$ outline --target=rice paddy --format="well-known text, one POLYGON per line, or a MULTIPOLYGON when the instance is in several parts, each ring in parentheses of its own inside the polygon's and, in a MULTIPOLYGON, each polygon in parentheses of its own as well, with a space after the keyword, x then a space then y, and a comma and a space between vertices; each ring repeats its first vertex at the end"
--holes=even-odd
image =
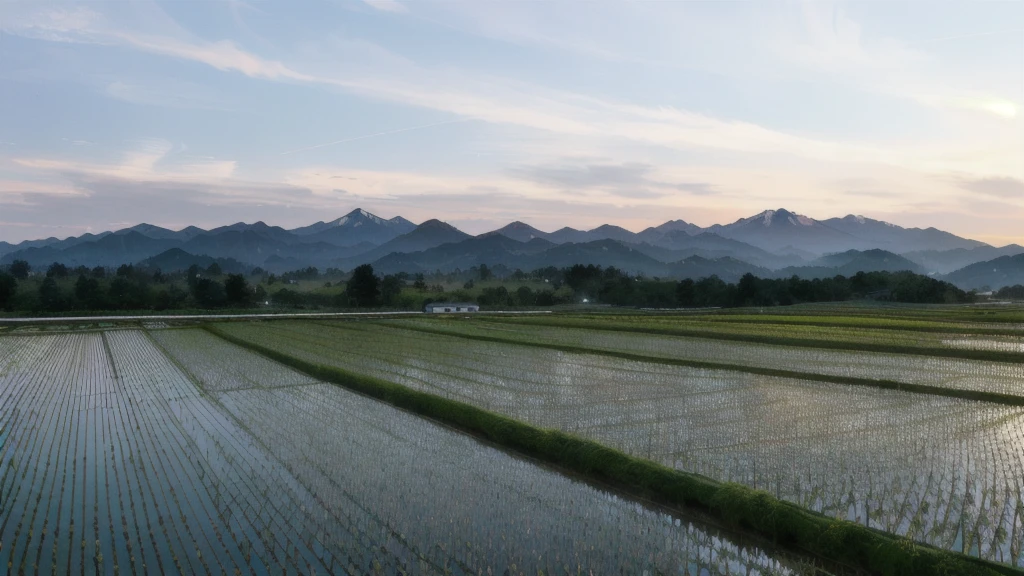
POLYGON ((103 328, 8 332, 0 336, 0 572, 15 574, 636 574, 861 574, 857 566, 843 566, 759 539, 708 515, 661 507, 511 453, 452 428, 326 381, 322 372, 282 364, 328 367, 481 409, 544 430, 556 430, 686 474, 746 486, 832 519, 1000 565, 1006 574, 1024 566, 1024 406, 816 380, 816 374, 1024 397, 1024 362, 1013 361, 1020 338, 1011 323, 983 322, 971 314, 954 323, 914 311, 894 319, 849 315, 829 326, 828 316, 650 316, 557 316, 543 319, 443 318, 239 321, 181 328, 172 321, 103 328), (876 333, 924 352, 856 350, 876 333), (931 350, 993 350, 1008 355, 1004 361, 944 356, 931 350), (779 343, 719 338, 708 326, 725 326, 729 334, 777 336, 779 343), (798 330, 801 338, 831 330, 821 347, 793 343, 798 330))
POLYGON ((198 330, 118 331, 0 338, 0 564, 9 574, 434 574, 619 572, 623 573, 814 574, 816 562, 766 550, 711 527, 597 489, 410 414, 313 379, 198 330))
MULTIPOLYGON (((942 548, 1015 565, 1024 563, 1021 553, 1024 532, 1024 408, 720 370, 706 370, 625 360, 594 354, 576 354, 408 331, 393 323, 278 323, 220 325, 219 329, 312 362, 333 365, 467 403, 540 426, 570 432, 677 469, 750 486, 827 515, 856 522, 942 548)), ((763 351, 766 359, 776 356, 771 349, 763 351)))

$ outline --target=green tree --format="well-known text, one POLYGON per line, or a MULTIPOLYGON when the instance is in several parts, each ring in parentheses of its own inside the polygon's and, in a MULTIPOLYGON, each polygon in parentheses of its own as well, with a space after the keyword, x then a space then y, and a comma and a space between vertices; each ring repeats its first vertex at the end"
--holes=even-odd
POLYGON ((479 268, 479 278, 482 282, 490 279, 493 277, 493 273, 490 269, 486 264, 481 264, 479 268))
POLYGON ((13 302, 17 289, 17 280, 13 275, 0 272, 0 309, 8 310, 13 307, 13 302))
POLYGON ((383 278, 380 284, 381 299, 384 305, 389 306, 397 306, 403 284, 402 280, 396 275, 388 275, 383 278))
POLYGON ((536 298, 535 303, 539 306, 553 306, 556 302, 555 296, 553 291, 549 290, 541 290, 536 293, 536 298))
POLYGON ((250 305, 252 300, 252 293, 246 280, 241 274, 229 274, 224 283, 226 298, 228 305, 243 307, 250 305))
POLYGON ((63 297, 54 277, 47 276, 39 287, 39 301, 41 309, 49 312, 60 311, 63 307, 63 297))
POLYGON ((68 267, 64 263, 53 262, 48 268, 46 273, 47 277, 64 278, 68 277, 69 273, 68 267))
POLYGON ((174 284, 171 284, 166 287, 155 292, 152 299, 152 305, 154 310, 166 310, 179 309, 184 307, 187 295, 181 288, 174 284))
POLYGON ((188 267, 186 274, 186 282, 191 292, 194 288, 201 276, 201 270, 198 265, 193 264, 188 267))
POLYGON ((148 298, 148 292, 144 284, 126 275, 116 275, 111 281, 107 290, 110 306, 117 309, 139 309, 147 307, 149 303, 148 298))
POLYGON ((681 307, 694 307, 696 304, 696 299, 695 282, 691 279, 687 278, 679 282, 677 289, 677 301, 681 307))
POLYGON ((263 304, 267 301, 267 293, 264 287, 259 283, 255 288, 254 293, 254 298, 259 306, 263 304))
POLYGON ((91 310, 100 309, 103 307, 101 302, 102 292, 99 283, 97 279, 88 277, 81 273, 76 281, 74 293, 77 300, 81 308, 91 310))
POLYGON ((206 270, 207 274, 214 276, 221 275, 222 271, 221 266, 216 262, 212 262, 206 270))
POLYGON ((427 286, 424 275, 421 273, 416 273, 413 285, 414 289, 420 292, 424 292, 427 290, 427 286))
POLYGON ((379 280, 375 275, 371 264, 363 264, 353 270, 352 275, 347 284, 345 292, 351 302, 358 307, 369 307, 377 304, 380 296, 379 280))
POLYGON ((24 260, 14 260, 10 266, 9 273, 17 279, 22 280, 27 278, 31 269, 30 264, 24 260))
POLYGON ((532 306, 536 304, 536 297, 533 291, 527 286, 521 286, 516 290, 515 295, 516 302, 520 305, 525 306, 532 306))
POLYGON ((479 304, 483 305, 498 306, 507 306, 509 303, 509 291, 503 286, 496 286, 498 287, 486 288, 483 289, 478 299, 479 304))
POLYGON ((748 272, 741 277, 737 286, 736 301, 736 306, 752 306, 758 301, 758 290, 757 279, 753 274, 748 272))
POLYGON ((200 278, 196 283, 192 290, 193 297, 197 304, 202 308, 212 308, 224 305, 226 301, 226 297, 224 285, 217 281, 207 278, 200 278))

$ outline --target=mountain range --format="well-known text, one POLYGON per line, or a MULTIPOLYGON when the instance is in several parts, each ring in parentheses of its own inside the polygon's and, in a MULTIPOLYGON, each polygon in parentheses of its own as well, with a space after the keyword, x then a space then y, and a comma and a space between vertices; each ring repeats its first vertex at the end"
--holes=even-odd
POLYGON ((399 216, 386 220, 359 208, 339 218, 289 230, 262 222, 233 224, 207 230, 192 226, 175 231, 145 223, 119 230, 62 239, 50 238, 13 244, 0 242, 0 266, 24 259, 38 270, 56 261, 71 266, 114 266, 131 262, 170 271, 217 261, 239 270, 258 266, 275 273, 311 266, 348 270, 367 262, 383 273, 466 270, 479 264, 526 270, 582 264, 611 265, 631 273, 672 278, 717 275, 732 282, 747 271, 764 277, 824 277, 882 270, 908 270, 950 280, 963 288, 993 288, 1024 281, 1024 246, 1014 245, 996 247, 933 228, 907 228, 857 215, 818 220, 784 209, 770 210, 730 223, 701 227, 677 218, 636 233, 609 223, 586 231, 566 227, 548 233, 518 221, 475 237, 435 218, 417 225, 399 216))

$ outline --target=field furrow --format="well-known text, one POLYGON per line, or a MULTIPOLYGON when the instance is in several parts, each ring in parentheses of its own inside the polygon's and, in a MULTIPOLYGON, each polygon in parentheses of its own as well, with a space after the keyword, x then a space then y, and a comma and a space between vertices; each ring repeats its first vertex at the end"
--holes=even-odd
MULTIPOLYGON (((514 457, 444 427, 311 378, 200 330, 166 330, 150 336, 138 329, 0 338, 0 560, 10 574, 356 574, 379 573, 427 574, 534 573, 607 573, 812 574, 819 560, 762 548, 754 541, 621 498, 514 457)), ((545 399, 543 374, 533 374, 538 398, 545 399)), ((510 393, 501 378, 493 378, 495 390, 510 393)), ((472 368, 484 375, 485 363, 472 368)))
POLYGON ((373 376, 492 410, 538 426, 571 432, 678 469, 747 484, 828 515, 911 536, 923 542, 992 559, 1022 563, 1008 535, 1020 535, 1016 511, 1023 504, 1024 444, 1006 441, 1020 436, 1024 420, 1024 409, 938 397, 761 376, 734 371, 704 370, 446 337, 360 323, 310 324, 299 322, 224 324, 217 329, 306 361, 373 376))
POLYGON ((745 367, 753 367, 873 380, 883 380, 964 390, 1024 396, 1024 364, 941 357, 778 346, 701 338, 588 329, 473 321, 402 320, 386 322, 390 326, 437 330, 459 336, 493 338, 534 345, 581 347, 596 351, 627 352, 656 359, 687 360, 745 367))

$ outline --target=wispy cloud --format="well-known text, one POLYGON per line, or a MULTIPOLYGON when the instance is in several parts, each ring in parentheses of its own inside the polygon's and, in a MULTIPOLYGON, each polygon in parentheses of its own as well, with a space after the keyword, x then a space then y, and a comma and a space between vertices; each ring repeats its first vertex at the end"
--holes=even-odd
MULTIPOLYGON (((551 219, 575 219, 574 201, 604 215, 632 211, 692 219, 691 210, 723 221, 749 215, 747 208, 783 205, 808 213, 859 212, 866 201, 877 210, 952 211, 983 194, 1012 204, 1023 175, 1019 88, 1005 63, 1019 61, 991 50, 984 58, 945 58, 950 42, 917 43, 895 37, 899 24, 872 27, 867 6, 819 1, 800 3, 597 3, 582 11, 576 3, 368 2, 369 7, 343 13, 381 27, 347 31, 328 24, 297 32, 267 3, 238 21, 240 2, 226 4, 223 21, 189 32, 152 1, 62 4, 41 1, 5 4, 3 33, 49 42, 83 44, 81 51, 46 45, 45 51, 63 54, 46 81, 70 82, 61 66, 94 58, 103 65, 73 78, 111 98, 102 102, 137 118, 117 138, 154 134, 167 138, 137 141, 120 155, 109 156, 109 138, 82 133, 105 146, 61 146, 43 152, 15 130, 3 135, 23 143, 0 156, 2 210, 15 202, 74 194, 102 195, 104 185, 155 194, 188 194, 194 203, 228 202, 329 209, 356 201, 397 208, 404 203, 430 218, 438 211, 461 210, 459 219, 472 220, 464 199, 474 210, 498 197, 504 208, 494 218, 534 212, 534 204, 563 211, 551 219), (401 134, 464 121, 458 130, 437 130, 438 145, 426 155, 386 146, 349 146, 342 155, 300 153, 379 137, 401 146, 401 134), (259 136, 265 127, 193 110, 225 110, 239 101, 264 110, 286 138, 231 140, 222 134, 259 136), (135 106, 161 106, 193 124, 174 125, 135 106), (218 158, 191 156, 171 142, 184 139, 218 158), (590 68, 617 78, 638 69, 637 82, 604 83, 590 68), (333 98, 353 108, 320 123, 333 98), (347 118, 379 113, 381 130, 347 118), (311 108, 278 106, 284 93, 289 104, 308 98, 311 108), (143 76, 138 68, 116 69, 122 63, 153 65, 143 76), (906 109, 922 116, 906 123, 895 116, 906 109), (504 64, 538 58, 531 70, 504 64), (407 26, 423 33, 400 37, 390 34, 407 26), (843 177, 860 176, 871 182, 836 184, 843 177), (847 115, 846 98, 857 101, 857 115, 847 115), (254 91, 252 80, 281 85, 254 91), (452 44, 432 44, 441 29, 452 44), (428 208, 423 198, 450 200, 428 208), (326 164, 305 166, 308 157, 326 164)), ((13 43, 34 58, 42 43, 15 38, 13 43)), ((68 132, 55 128, 45 137, 50 144, 68 132)), ((986 35, 971 44, 994 41, 1008 35, 986 35)), ((339 9, 325 2, 313 10, 339 9)))
MULTIPOLYGON (((15 13, 3 25, 8 33, 50 41, 120 45, 151 53, 203 63, 219 70, 239 72, 253 78, 302 81, 313 80, 272 59, 265 59, 242 49, 229 40, 211 42, 198 39, 175 25, 165 26, 164 33, 144 29, 153 27, 151 20, 142 21, 143 30, 122 26, 112 20, 104 13, 86 7, 64 8, 51 7, 45 5, 40 8, 15 5, 15 13)), ((144 3, 132 3, 132 8, 148 7, 150 15, 157 7, 144 3)))
POLYGON ((992 196, 1011 199, 1024 200, 1024 180, 1006 177, 988 177, 990 178, 970 179, 958 179, 959 185, 965 189, 982 194, 992 196))
POLYGON ((102 163, 34 157, 19 157, 11 160, 15 165, 44 173, 103 177, 131 181, 147 181, 208 182, 231 178, 236 166, 236 161, 196 158, 180 155, 169 157, 174 149, 173 143, 160 139, 147 139, 137 142, 133 148, 123 154, 120 163, 102 163))
POLYGON ((406 13, 408 10, 405 5, 395 0, 363 0, 364 3, 378 10, 387 12, 400 13, 406 13))
POLYGON ((571 163, 519 166, 509 169, 510 175, 540 184, 570 191, 597 191, 615 197, 643 199, 664 197, 679 191, 702 195, 714 194, 717 188, 710 183, 694 182, 669 182, 659 179, 654 166, 646 163, 631 162, 629 163, 571 163))
POLYGON ((979 111, 987 113, 1004 118, 1011 119, 1016 118, 1018 114, 1018 104, 1007 99, 987 97, 958 97, 949 99, 944 102, 947 106, 979 111))
POLYGON ((149 79, 142 81, 130 81, 120 80, 111 82, 104 87, 103 92, 112 98, 133 104, 171 108, 230 111, 232 107, 206 87, 188 82, 168 79, 149 79))
POLYGON ((468 121, 471 119, 463 118, 461 119, 451 120, 393 130, 378 132, 334 141, 305 147, 282 152, 281 155, 289 155, 301 152, 308 151, 350 142, 383 136, 435 127, 468 121))
POLYGON ((682 150, 704 148, 763 154, 790 154, 817 161, 898 163, 909 165, 926 166, 928 151, 915 148, 893 148, 874 144, 831 141, 772 130, 753 123, 718 118, 669 106, 649 107, 552 89, 524 82, 445 69, 428 69, 393 55, 376 46, 357 42, 339 42, 307 45, 307 52, 326 52, 324 69, 318 72, 301 71, 280 61, 261 58, 227 41, 207 42, 182 34, 174 37, 111 27, 101 16, 71 18, 50 10, 16 22, 12 28, 17 33, 33 34, 41 30, 60 29, 66 38, 115 43, 161 55, 200 62, 219 70, 239 72, 253 78, 329 86, 369 97, 456 114, 463 117, 570 135, 628 140, 682 150))

